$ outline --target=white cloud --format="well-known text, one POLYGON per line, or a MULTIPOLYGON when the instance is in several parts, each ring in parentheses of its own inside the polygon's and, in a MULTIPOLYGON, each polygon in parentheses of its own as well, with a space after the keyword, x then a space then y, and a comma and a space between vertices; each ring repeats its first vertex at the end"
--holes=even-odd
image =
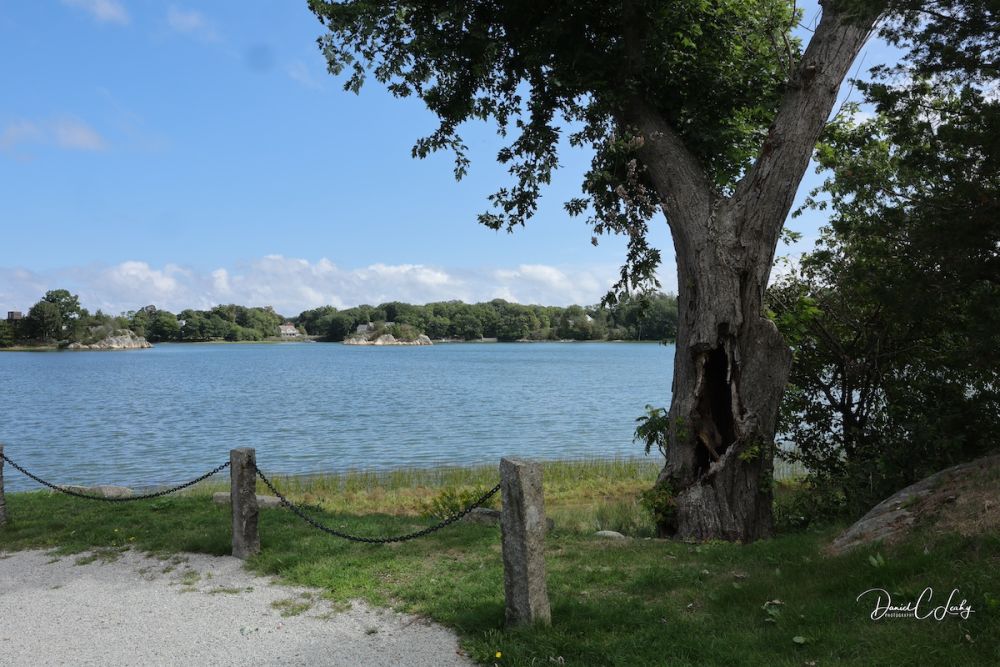
POLYGON ((223 302, 260 306, 269 305, 289 316, 324 304, 344 308, 364 303, 375 304, 395 300, 417 304, 454 299, 472 302, 503 298, 510 301, 550 305, 591 304, 598 301, 615 278, 616 267, 572 268, 525 264, 511 269, 461 269, 412 264, 373 264, 365 267, 343 268, 326 258, 314 261, 271 254, 243 265, 200 271, 170 263, 158 268, 143 261, 127 261, 111 266, 88 266, 38 273, 17 269, 0 269, 0 309, 25 310, 50 289, 65 288, 79 294, 84 307, 116 313, 151 304, 176 312, 188 308, 204 309, 223 302))
POLYGON ((106 148, 106 142, 96 130, 78 119, 70 118, 65 118, 53 122, 51 126, 52 134, 57 146, 64 148, 78 150, 102 150, 106 148))
POLYGON ((121 25, 127 25, 130 21, 130 17, 122 4, 116 0, 62 0, 65 5, 79 8, 89 13, 96 20, 103 23, 113 23, 121 25))
POLYGON ((19 120, 8 123, 0 134, 0 151, 12 152, 22 146, 39 145, 53 145, 57 147, 70 150, 99 151, 107 148, 108 143, 99 132, 82 120, 72 117, 63 117, 42 122, 19 120))
POLYGON ((40 140, 43 136, 43 132, 35 123, 28 121, 17 121, 8 124, 0 135, 0 150, 9 150, 23 143, 28 143, 40 140))
POLYGON ((322 85, 321 80, 314 76, 310 71, 306 64, 300 61, 292 61, 286 69, 287 75, 293 80, 305 87, 317 90, 322 89, 322 85))
POLYGON ((208 41, 214 41, 218 39, 218 35, 212 24, 198 10, 184 10, 172 5, 167 10, 167 23, 174 31, 199 38, 208 41))

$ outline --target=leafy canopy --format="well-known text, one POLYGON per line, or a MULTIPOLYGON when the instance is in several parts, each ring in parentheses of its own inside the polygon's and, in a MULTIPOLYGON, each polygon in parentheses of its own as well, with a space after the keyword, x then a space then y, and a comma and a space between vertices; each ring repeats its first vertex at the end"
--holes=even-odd
POLYGON ((596 236, 612 233, 629 235, 629 256, 618 287, 627 290, 650 280, 660 255, 645 243, 648 220, 658 211, 660 201, 636 156, 637 145, 627 121, 629 105, 638 100, 657 111, 677 132, 720 190, 728 190, 746 169, 760 145, 800 46, 789 34, 797 16, 793 3, 783 0, 638 0, 614 4, 603 0, 497 1, 486 0, 402 2, 379 0, 310 0, 309 6, 330 31, 318 40, 334 76, 346 72, 345 88, 357 92, 370 74, 398 97, 417 95, 438 118, 440 124, 431 134, 416 141, 412 155, 421 158, 444 148, 454 152, 456 178, 464 176, 470 161, 459 130, 466 121, 495 121, 500 135, 511 139, 496 157, 507 166, 513 182, 490 196, 491 208, 478 217, 489 228, 511 231, 536 213, 540 194, 559 164, 558 151, 565 136, 571 145, 592 147, 595 156, 582 184, 583 196, 565 203, 570 215, 588 214, 596 236))

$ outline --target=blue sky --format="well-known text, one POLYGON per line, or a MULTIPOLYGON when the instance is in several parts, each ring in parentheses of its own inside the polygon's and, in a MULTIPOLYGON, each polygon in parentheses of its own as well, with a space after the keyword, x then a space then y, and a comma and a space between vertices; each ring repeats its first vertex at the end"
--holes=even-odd
MULTIPOLYGON (((507 176, 493 159, 501 143, 488 125, 470 126, 464 134, 474 160, 469 177, 456 184, 445 153, 421 161, 410 158, 411 143, 436 125, 419 101, 394 99, 373 82, 358 96, 343 92, 314 45, 323 28, 301 2, 164 3, 133 0, 0 1, 0 265, 0 311, 28 308, 45 290, 65 286, 79 293, 85 306, 117 312, 150 303, 175 310, 224 302, 271 305, 288 314, 326 303, 344 307, 363 302, 501 298, 556 304, 596 302, 614 277, 625 247, 621 239, 606 239, 595 249, 585 222, 567 217, 561 203, 576 194, 590 155, 570 150, 534 221, 513 235, 488 230, 474 222, 490 194, 507 176)), ((665 252, 661 278, 666 290, 676 285, 666 223, 655 220, 651 242, 665 252)), ((811 242, 822 219, 814 215, 794 223, 811 242)), ((809 175, 800 194, 818 181, 809 175)), ((879 60, 868 54, 864 68, 879 60)), ((809 6, 806 22, 817 12, 809 6)))

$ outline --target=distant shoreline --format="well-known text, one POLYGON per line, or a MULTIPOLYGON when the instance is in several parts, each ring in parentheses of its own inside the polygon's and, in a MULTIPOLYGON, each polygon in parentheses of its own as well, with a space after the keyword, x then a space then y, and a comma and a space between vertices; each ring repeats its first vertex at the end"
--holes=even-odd
MULTIPOLYGON (((618 344, 623 343, 660 344, 664 341, 650 340, 579 340, 571 339, 549 340, 531 340, 499 341, 495 338, 485 338, 479 340, 431 339, 434 345, 496 344, 553 344, 598 343, 618 344)), ((343 344, 343 341, 324 341, 316 337, 303 337, 295 339, 274 339, 258 341, 229 341, 221 340, 199 341, 168 341, 153 343, 154 347, 160 345, 263 345, 317 343, 328 344, 343 344)), ((37 345, 31 346, 19 345, 0 348, 0 352, 57 352, 68 351, 58 345, 37 345)), ((369 345, 356 347, 396 347, 392 345, 378 346, 369 345)), ((667 345, 675 344, 676 341, 665 341, 667 345)), ((116 351, 129 351, 127 350, 112 350, 116 351)), ((77 350, 71 352, 81 352, 77 350)))

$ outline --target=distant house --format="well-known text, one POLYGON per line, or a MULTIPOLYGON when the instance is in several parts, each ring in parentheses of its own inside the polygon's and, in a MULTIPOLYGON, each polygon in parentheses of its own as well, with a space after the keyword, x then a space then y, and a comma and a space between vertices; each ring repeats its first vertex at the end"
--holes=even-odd
POLYGON ((375 329, 374 323, 369 322, 365 324, 359 324, 356 328, 355 334, 365 334, 370 332, 375 329))
POLYGON ((7 311, 7 322, 15 322, 23 319, 23 313, 20 311, 7 311))
POLYGON ((279 332, 281 337, 286 338, 291 338, 298 337, 301 335, 295 325, 288 323, 283 324, 279 325, 279 332))

